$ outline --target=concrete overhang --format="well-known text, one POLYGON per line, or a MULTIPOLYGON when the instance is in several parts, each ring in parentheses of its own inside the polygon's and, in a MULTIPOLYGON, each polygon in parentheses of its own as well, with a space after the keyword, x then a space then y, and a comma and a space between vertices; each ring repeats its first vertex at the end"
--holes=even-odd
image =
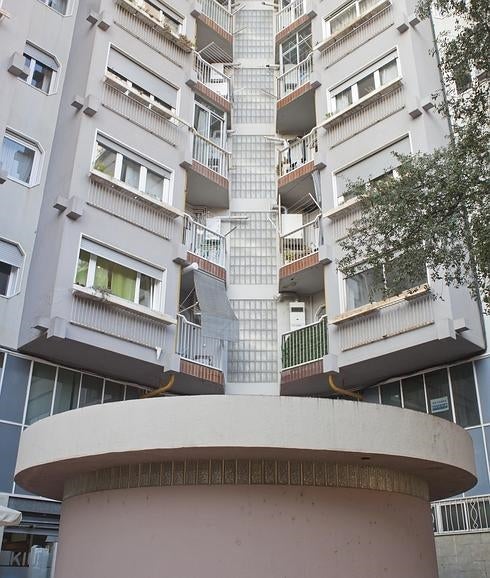
POLYGON ((451 422, 419 412, 374 404, 327 399, 295 398, 268 396, 199 396, 195 397, 169 397, 121 402, 79 409, 43 419, 22 432, 16 469, 15 482, 29 491, 54 499, 62 499, 64 482, 86 472, 122 465, 179 459, 242 458, 303 459, 378 466, 411 474, 427 481, 431 500, 442 499, 467 490, 476 483, 474 455, 471 438, 463 429, 451 422))

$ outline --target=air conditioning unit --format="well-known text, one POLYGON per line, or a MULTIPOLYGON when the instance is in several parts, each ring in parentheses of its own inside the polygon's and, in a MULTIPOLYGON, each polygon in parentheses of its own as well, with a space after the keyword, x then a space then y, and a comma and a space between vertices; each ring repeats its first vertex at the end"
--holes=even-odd
POLYGON ((306 325, 306 319, 305 302, 294 301, 289 303, 290 311, 290 332, 301 328, 306 325))
POLYGON ((303 214, 286 213, 281 215, 282 235, 286 236, 291 239, 303 239, 303 231, 301 228, 303 225, 303 214), (292 231, 295 232, 292 234, 288 234, 292 231))

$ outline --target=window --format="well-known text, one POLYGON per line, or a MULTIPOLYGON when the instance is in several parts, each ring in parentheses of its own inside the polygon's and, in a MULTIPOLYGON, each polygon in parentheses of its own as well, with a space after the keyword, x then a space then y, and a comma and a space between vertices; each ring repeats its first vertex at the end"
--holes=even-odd
POLYGON ((379 0, 359 0, 350 4, 334 15, 325 20, 327 37, 333 35, 341 31, 365 14, 369 12, 375 5, 379 3, 379 0))
POLYGON ((434 415, 453 421, 453 416, 452 412, 447 369, 441 369, 425 374, 429 412, 434 415))
POLYGON ((94 169, 120 181, 133 188, 159 201, 171 204, 170 186, 172 173, 165 169, 135 154, 99 134, 97 141, 95 157, 93 165, 94 169))
POLYGON ((16 244, 0 239, 0 296, 9 297, 13 295, 17 292, 20 278, 20 270, 23 264, 24 256, 20 249, 16 244))
POLYGON ((463 427, 473 426, 481 423, 479 414, 475 382, 473 372, 473 367, 471 363, 458 365, 451 368, 450 373, 456 418, 456 422, 463 427))
POLYGON ((177 88, 167 82, 121 52, 113 47, 110 48, 107 70, 110 76, 120 84, 125 85, 133 95, 139 96, 144 104, 160 113, 162 108, 171 113, 175 112, 177 108, 178 92, 177 88))
POLYGON ((401 402, 400 385, 399 381, 386 384, 381 388, 381 403, 398 407, 401 407, 401 402))
POLYGON ((198 133, 220 147, 224 146, 224 135, 225 113, 217 108, 196 96, 195 102, 194 121, 194 127, 198 133))
POLYGON ((306 59, 312 51, 312 47, 311 42, 312 38, 311 31, 311 26, 308 26, 288 37, 280 46, 280 52, 281 56, 280 60, 281 66, 281 72, 284 73, 306 59))
POLYGON ((47 94, 51 93, 54 88, 56 73, 59 67, 55 59, 33 46, 27 44, 24 50, 25 65, 29 70, 29 74, 25 82, 47 94))
POLYGON ((9 178, 15 181, 28 186, 32 186, 36 183, 38 174, 38 169, 40 162, 40 151, 34 144, 12 133, 7 132, 3 139, 0 161, 2 169, 6 170, 9 178))
POLYGON ((63 15, 66 15, 68 7, 68 0, 39 0, 56 11, 63 15))
POLYGON ((330 103, 330 112, 335 113, 339 112, 367 97, 376 90, 390 83, 399 77, 398 59, 395 53, 391 53, 372 66, 357 75, 351 79, 343 83, 338 87, 330 91, 331 100, 330 103))
POLYGON ((102 402, 103 379, 92 375, 84 374, 82 378, 79 407, 83 407, 92 405, 101 404, 102 402))
POLYGON ((403 379, 402 384, 404 407, 410 409, 425 412, 427 411, 426 404, 423 375, 418 375, 409 378, 403 379))
POLYGON ((402 292, 427 283, 427 272, 425 266, 421 271, 415 263, 412 271, 403 271, 398 268, 396 258, 380 268, 371 268, 346 278, 345 280, 346 292, 346 310, 351 310, 373 302, 381 301, 385 298, 392 297, 402 292))
POLYGON ((57 380, 55 397, 53 410, 53 414, 55 414, 77 408, 80 386, 80 380, 81 374, 77 372, 62 368, 59 368, 57 380))
POLYGON ((25 423, 30 425, 39 420, 50 415, 56 374, 56 367, 50 365, 34 362, 33 367, 25 423))
POLYGON ((162 293, 163 271, 85 239, 83 239, 79 254, 75 280, 75 284, 82 287, 92 288, 109 294, 129 302, 133 303, 155 310, 162 310, 162 293))
POLYGON ((176 34, 182 33, 183 18, 173 11, 167 6, 156 0, 141 0, 138 4, 142 5, 144 11, 159 22, 171 28, 169 29, 176 34))

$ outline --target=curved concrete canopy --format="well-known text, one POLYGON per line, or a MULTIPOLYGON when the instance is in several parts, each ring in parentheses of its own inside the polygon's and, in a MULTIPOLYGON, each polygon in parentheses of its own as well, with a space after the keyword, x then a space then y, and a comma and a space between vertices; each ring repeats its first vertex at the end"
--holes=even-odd
POLYGON ((410 473, 426 480, 429 485, 431 499, 442 499, 469 489, 476 481, 473 448, 470 436, 461 428, 453 423, 423 413, 375 404, 327 399, 261 396, 197 396, 193 397, 171 397, 129 401, 93 406, 56 415, 38 422, 23 432, 19 449, 15 480, 25 489, 53 499, 62 499, 64 482, 80 473, 126 464, 174 459, 210 457, 263 457, 283 459, 320 459, 335 462, 371 464, 410 473))

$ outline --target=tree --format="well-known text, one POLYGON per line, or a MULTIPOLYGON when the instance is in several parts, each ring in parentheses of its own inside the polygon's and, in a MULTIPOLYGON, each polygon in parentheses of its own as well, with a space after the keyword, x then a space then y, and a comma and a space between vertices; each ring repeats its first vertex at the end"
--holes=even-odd
POLYGON ((429 154, 395 155, 400 163, 395 177, 380 179, 367 184, 360 181, 350 184, 346 194, 358 196, 360 215, 349 230, 348 235, 341 243, 344 257, 338 262, 339 269, 348 276, 367 269, 380 270, 390 267, 390 275, 377 275, 381 289, 389 296, 407 288, 407 280, 420 278, 420 270, 427 264, 434 279, 443 279, 447 284, 468 286, 475 297, 480 293, 490 313, 490 262, 489 105, 490 3, 486 0, 422 0, 418 7, 419 17, 428 17, 432 8, 444 16, 453 16, 455 24, 454 31, 438 38, 440 52, 434 51, 434 57, 438 57, 441 74, 446 80, 446 89, 435 97, 438 112, 450 118, 452 130, 446 147, 436 149, 429 154))

